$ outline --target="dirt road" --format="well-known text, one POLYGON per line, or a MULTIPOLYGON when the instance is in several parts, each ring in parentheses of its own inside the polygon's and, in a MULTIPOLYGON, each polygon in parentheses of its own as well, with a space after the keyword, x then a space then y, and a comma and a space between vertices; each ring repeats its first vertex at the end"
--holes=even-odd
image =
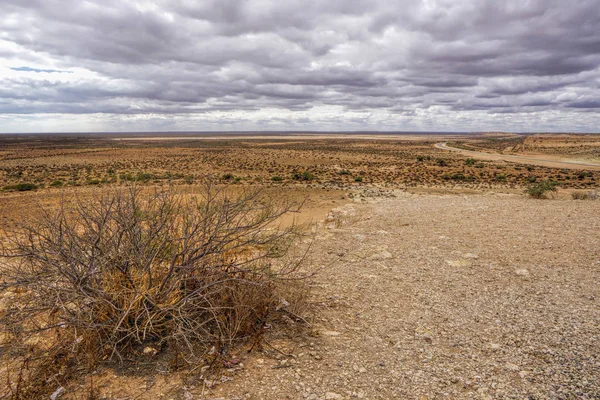
POLYGON ((576 169, 600 170, 600 164, 597 164, 584 161, 564 159, 547 155, 529 155, 525 156, 511 155, 507 155, 495 153, 490 153, 467 150, 453 147, 447 145, 447 141, 434 144, 436 148, 460 153, 466 156, 484 160, 505 161, 549 167, 553 168, 576 169))

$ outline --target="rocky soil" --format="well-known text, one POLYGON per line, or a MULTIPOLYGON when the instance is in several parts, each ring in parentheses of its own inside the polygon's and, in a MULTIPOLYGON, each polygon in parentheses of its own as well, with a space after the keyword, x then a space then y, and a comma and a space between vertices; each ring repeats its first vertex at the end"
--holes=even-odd
POLYGON ((347 205, 333 211, 320 229, 314 257, 324 265, 336 261, 316 278, 314 295, 318 313, 311 330, 293 343, 280 341, 280 353, 269 347, 245 361, 245 367, 231 376, 233 380, 208 390, 204 384, 186 388, 182 398, 320 399, 463 398, 529 398, 533 399, 600 398, 600 201, 534 200, 515 195, 428 196, 400 194, 394 199, 347 205))
MULTIPOLYGON (((350 196, 349 204, 336 208, 315 228, 316 242, 311 262, 324 267, 312 283, 312 319, 294 335, 272 332, 260 350, 231 354, 232 362, 215 376, 204 376, 202 369, 190 374, 169 372, 167 368, 132 374, 104 371, 93 378, 104 399, 313 399, 537 399, 600 399, 600 201, 534 200, 515 194, 491 194, 444 195, 379 192, 375 190, 350 196)), ((80 398, 76 386, 67 387, 63 398, 80 398)), ((301 324, 290 321, 292 332, 301 324)))

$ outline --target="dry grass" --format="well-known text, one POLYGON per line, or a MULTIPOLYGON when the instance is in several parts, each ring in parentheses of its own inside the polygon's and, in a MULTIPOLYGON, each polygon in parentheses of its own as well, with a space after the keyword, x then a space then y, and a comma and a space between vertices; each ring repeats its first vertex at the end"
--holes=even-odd
POLYGON ((571 195, 572 199, 577 200, 596 200, 600 199, 600 195, 598 192, 594 191, 590 191, 586 192, 571 192, 571 195))

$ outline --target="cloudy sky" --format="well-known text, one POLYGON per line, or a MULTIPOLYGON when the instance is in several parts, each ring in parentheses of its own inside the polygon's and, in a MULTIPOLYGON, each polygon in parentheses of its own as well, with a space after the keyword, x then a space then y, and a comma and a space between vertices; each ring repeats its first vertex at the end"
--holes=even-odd
POLYGON ((0 5, 0 132, 226 130, 267 130, 570 131, 600 132, 600 5, 598 0, 348 0, 167 0, 139 1, 103 0, 1 0, 0 5))

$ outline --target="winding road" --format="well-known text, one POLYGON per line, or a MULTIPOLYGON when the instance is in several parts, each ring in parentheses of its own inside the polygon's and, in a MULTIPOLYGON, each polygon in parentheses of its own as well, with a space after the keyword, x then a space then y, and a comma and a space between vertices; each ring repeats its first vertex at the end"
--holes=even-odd
POLYGON ((554 168, 575 169, 600 170, 600 164, 587 162, 588 161, 568 160, 561 158, 544 155, 531 155, 525 156, 511 155, 507 155, 496 153, 489 153, 462 149, 448 146, 447 142, 441 142, 434 145, 436 148, 460 153, 466 156, 484 160, 503 161, 513 162, 554 168))

